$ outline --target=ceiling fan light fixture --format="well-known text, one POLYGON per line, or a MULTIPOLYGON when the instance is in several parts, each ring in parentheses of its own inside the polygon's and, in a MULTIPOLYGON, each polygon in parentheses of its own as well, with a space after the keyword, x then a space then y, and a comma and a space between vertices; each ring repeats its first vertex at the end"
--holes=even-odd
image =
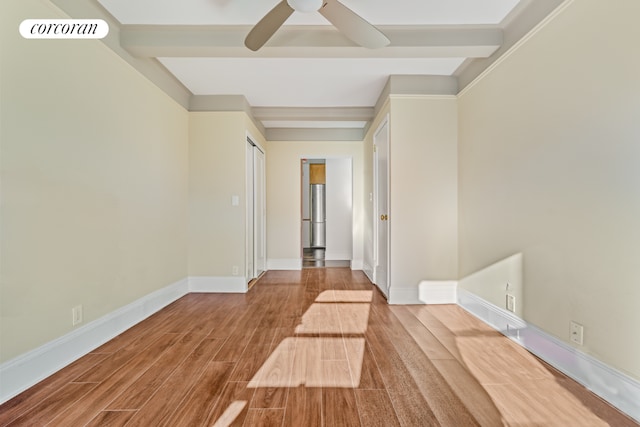
POLYGON ((306 13, 315 12, 319 10, 323 4, 323 0, 286 0, 290 7, 296 11, 306 13))

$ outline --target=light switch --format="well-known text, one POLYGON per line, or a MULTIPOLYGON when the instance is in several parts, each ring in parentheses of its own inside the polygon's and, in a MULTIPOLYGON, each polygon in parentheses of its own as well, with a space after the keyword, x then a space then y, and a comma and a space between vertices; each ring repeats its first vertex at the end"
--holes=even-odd
POLYGON ((233 195, 232 198, 232 206, 239 206, 239 196, 237 195, 233 195))

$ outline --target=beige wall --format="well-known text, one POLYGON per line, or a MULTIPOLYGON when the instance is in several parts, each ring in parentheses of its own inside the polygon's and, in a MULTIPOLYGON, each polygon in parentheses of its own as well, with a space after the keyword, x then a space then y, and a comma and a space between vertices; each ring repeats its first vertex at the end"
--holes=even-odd
POLYGON ((0 361, 5 361, 71 331, 71 308, 82 303, 84 308, 84 323, 90 322, 158 289, 185 278, 187 273, 187 221, 188 113, 98 41, 23 40, 16 29, 23 18, 61 18, 55 9, 39 0, 3 1, 1 33, 2 52, 0 98, 2 114, 1 134, 1 250, 0 281, 1 343, 0 361))
POLYGON ((378 113, 366 136, 364 144, 364 183, 365 208, 363 217, 364 241, 364 271, 373 278, 374 256, 372 252, 375 221, 373 219, 373 203, 368 200, 373 191, 373 136, 388 114, 390 138, 389 148, 390 198, 389 212, 390 230, 390 301, 398 300, 418 302, 420 281, 457 280, 457 273, 457 101, 455 97, 428 96, 398 96, 392 95, 378 113))
POLYGON ((372 279, 374 266, 374 256, 372 252, 375 221, 373 219, 373 203, 368 200, 373 191, 373 144, 374 134, 385 119, 389 116, 389 160, 390 188, 389 192, 390 250, 390 302, 405 301, 419 302, 419 286, 422 281, 456 280, 458 275, 457 194, 457 101, 455 97, 428 96, 400 96, 392 95, 378 113, 364 141, 365 208, 363 218, 364 240, 364 270, 372 279))
POLYGON ((233 266, 237 266, 239 272, 244 272, 245 258, 246 191, 245 187, 246 173, 246 114, 242 112, 202 112, 189 115, 189 276, 209 276, 224 277, 232 275, 233 266), (239 206, 232 206, 232 196, 238 196, 240 201, 239 206))
MULTIPOLYGON (((459 97, 460 202, 460 276, 465 277, 512 255, 521 253, 523 265, 522 301, 525 319, 565 341, 569 342, 569 325, 572 320, 584 325, 584 351, 640 380, 640 340, 636 339, 640 316, 640 264, 637 257, 640 252, 640 120, 640 53, 638 49, 640 2, 633 0, 606 2, 598 0, 578 0, 570 3, 560 14, 459 97)), ((493 292, 492 287, 505 285, 494 281, 475 284, 474 291, 482 296, 493 292)))
POLYGON ((349 157, 353 159, 353 215, 354 221, 353 260, 362 260, 363 242, 363 231, 360 225, 364 213, 363 176, 363 143, 359 141, 353 142, 330 142, 326 141, 312 142, 268 141, 267 147, 267 257, 271 260, 284 260, 301 259, 301 168, 300 159, 305 158, 349 157))
POLYGON ((390 248, 390 274, 391 288, 418 288, 419 281, 457 280, 457 102, 455 97, 419 96, 414 97, 392 96, 390 104, 390 248))
POLYGON ((226 277, 233 275, 233 266, 238 267, 238 275, 244 275, 246 259, 246 152, 246 136, 251 136, 255 143, 264 148, 266 141, 245 112, 191 112, 189 118, 189 276, 226 277), (232 206, 232 196, 239 196, 239 206, 232 206))

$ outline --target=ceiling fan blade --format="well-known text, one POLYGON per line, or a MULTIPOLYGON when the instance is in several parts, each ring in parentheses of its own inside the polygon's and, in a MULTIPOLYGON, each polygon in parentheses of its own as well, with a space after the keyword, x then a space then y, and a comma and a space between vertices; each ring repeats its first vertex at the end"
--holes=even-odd
POLYGON ((390 41, 386 36, 375 27, 351 10, 336 0, 326 0, 318 11, 342 33, 351 40, 361 46, 374 49, 383 47, 388 45, 390 41))
POLYGON ((289 17, 294 11, 294 9, 290 7, 286 0, 282 0, 256 24, 245 38, 245 46, 253 51, 256 51, 262 47, 289 17))

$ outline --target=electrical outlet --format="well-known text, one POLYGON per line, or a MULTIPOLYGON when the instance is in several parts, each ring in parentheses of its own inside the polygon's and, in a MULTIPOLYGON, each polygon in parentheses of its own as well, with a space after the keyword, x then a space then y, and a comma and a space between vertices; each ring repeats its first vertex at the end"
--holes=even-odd
POLYGON ((583 345, 584 335, 584 327, 581 325, 577 323, 572 321, 570 325, 570 341, 578 345, 583 345))
POLYGON ((239 270, 238 266, 233 266, 232 269, 232 274, 233 276, 237 276, 239 274, 239 270))
POLYGON ((83 309, 82 305, 80 305, 73 308, 72 309, 72 325, 75 326, 83 322, 83 309))
POLYGON ((506 296, 506 309, 511 312, 515 312, 515 305, 516 301, 515 300, 515 296, 508 294, 506 296))

